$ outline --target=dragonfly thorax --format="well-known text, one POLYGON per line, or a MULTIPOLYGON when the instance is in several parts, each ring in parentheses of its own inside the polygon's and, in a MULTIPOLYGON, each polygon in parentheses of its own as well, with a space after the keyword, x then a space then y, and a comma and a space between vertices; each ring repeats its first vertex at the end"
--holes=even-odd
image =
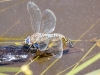
POLYGON ((25 39, 25 43, 26 43, 30 45, 31 44, 43 42, 46 40, 51 41, 49 40, 55 41, 59 40, 63 38, 64 38, 66 37, 61 34, 56 33, 52 34, 47 34, 39 33, 35 33, 31 36, 29 36, 25 39))
POLYGON ((39 33, 35 33, 29 38, 31 39, 31 43, 35 43, 38 42, 36 43, 46 40, 50 40, 53 39, 51 40, 55 39, 58 40, 56 39, 66 38, 62 35, 57 33, 53 34, 47 34, 39 33))
POLYGON ((31 43, 35 43, 39 42, 42 37, 43 37, 42 33, 35 33, 29 38, 31 39, 31 43))

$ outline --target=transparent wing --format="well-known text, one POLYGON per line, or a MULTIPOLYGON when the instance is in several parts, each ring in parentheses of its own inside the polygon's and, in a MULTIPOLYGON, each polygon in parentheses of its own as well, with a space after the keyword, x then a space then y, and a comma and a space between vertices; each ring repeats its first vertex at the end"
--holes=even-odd
POLYGON ((49 43, 48 45, 49 51, 50 52, 51 52, 53 56, 57 58, 61 58, 63 54, 63 48, 62 39, 58 36, 54 37, 53 36, 49 43))
POLYGON ((54 31, 56 24, 56 17, 52 11, 48 9, 46 9, 43 13, 42 19, 42 23, 40 32, 43 33, 52 33, 54 31))
POLYGON ((41 11, 40 10, 36 4, 32 2, 28 2, 27 7, 28 11, 30 15, 31 23, 33 29, 35 33, 40 31, 41 18, 41 11))
POLYGON ((39 43, 39 50, 41 51, 45 51, 47 49, 49 41, 48 39, 44 40, 39 43))

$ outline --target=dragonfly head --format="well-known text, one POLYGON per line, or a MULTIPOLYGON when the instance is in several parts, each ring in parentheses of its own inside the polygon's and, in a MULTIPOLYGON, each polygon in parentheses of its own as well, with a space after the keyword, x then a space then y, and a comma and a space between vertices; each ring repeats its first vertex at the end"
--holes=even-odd
POLYGON ((29 35, 25 40, 25 44, 31 45, 29 44, 31 44, 30 37, 29 35))

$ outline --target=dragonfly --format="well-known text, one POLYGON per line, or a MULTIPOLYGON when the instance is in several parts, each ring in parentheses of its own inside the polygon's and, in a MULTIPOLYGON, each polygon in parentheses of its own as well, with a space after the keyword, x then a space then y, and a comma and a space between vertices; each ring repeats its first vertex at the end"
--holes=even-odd
POLYGON ((28 36, 26 40, 25 38, 25 43, 29 45, 30 45, 30 48, 33 44, 37 44, 37 46, 36 46, 40 53, 41 52, 48 51, 49 49, 50 54, 51 52, 53 56, 57 58, 61 58, 63 54, 63 51, 65 47, 67 44, 68 43, 71 47, 72 45, 72 44, 70 40, 65 38, 65 36, 59 33, 51 33, 55 30, 56 22, 56 17, 54 13, 49 9, 46 9, 42 14, 41 11, 38 7, 34 2, 28 2, 27 7, 30 17, 32 29, 33 29, 34 33, 32 36, 28 36))
POLYGON ((56 58, 61 58, 63 54, 63 50, 67 48, 65 47, 69 47, 71 48, 73 47, 73 43, 71 42, 69 38, 67 38, 63 35, 59 33, 53 33, 54 29, 55 31, 56 21, 56 17, 54 13, 49 9, 46 9, 42 14, 41 11, 35 3, 30 1, 30 2, 27 3, 27 9, 29 13, 31 22, 32 30, 33 28, 34 34, 32 35, 27 37, 22 44, 24 45, 19 46, 9 45, 4 46, 0 46, 0 64, 5 64, 10 63, 16 61, 26 61, 30 54, 35 54, 34 57, 38 55, 41 56, 54 56, 56 58))

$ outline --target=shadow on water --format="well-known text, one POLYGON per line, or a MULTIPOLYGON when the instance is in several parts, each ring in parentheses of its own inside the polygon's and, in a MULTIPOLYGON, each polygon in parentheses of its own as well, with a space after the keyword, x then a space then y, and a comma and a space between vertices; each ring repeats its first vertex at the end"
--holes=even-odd
POLYGON ((77 52, 81 52, 85 50, 83 48, 73 47, 71 48, 69 47, 63 51, 63 55, 72 53, 77 52))

